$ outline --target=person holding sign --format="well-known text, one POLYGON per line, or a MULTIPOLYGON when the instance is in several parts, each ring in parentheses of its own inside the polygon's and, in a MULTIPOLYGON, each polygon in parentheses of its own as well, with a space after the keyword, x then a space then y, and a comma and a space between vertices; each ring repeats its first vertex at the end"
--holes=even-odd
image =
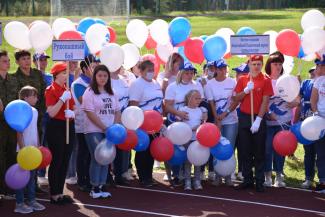
POLYGON ((51 69, 51 74, 53 75, 54 81, 51 86, 48 87, 45 92, 45 96, 47 111, 50 117, 46 130, 46 135, 49 148, 52 154, 52 161, 49 168, 49 182, 51 198, 51 203, 56 204, 64 204, 73 202, 69 196, 63 194, 63 190, 71 153, 72 151, 72 145, 74 144, 75 132, 73 120, 74 116, 75 116, 73 111, 67 108, 68 103, 70 109, 74 108, 74 102, 71 98, 71 94, 69 90, 66 89, 66 82, 68 74, 67 70, 67 64, 63 62, 56 62, 51 69), (66 145, 66 119, 70 120, 69 129, 69 141, 66 145))
POLYGON ((240 77, 234 90, 236 95, 232 98, 237 102, 240 103, 239 126, 238 133, 239 131, 240 148, 243 152, 243 170, 244 182, 237 186, 236 189, 246 189, 254 186, 254 179, 252 169, 254 165, 255 171, 256 192, 264 192, 264 175, 265 153, 266 125, 264 118, 264 116, 267 110, 269 101, 269 97, 273 95, 273 91, 270 78, 261 72, 263 64, 263 55, 251 55, 249 59, 249 63, 250 74, 240 77))

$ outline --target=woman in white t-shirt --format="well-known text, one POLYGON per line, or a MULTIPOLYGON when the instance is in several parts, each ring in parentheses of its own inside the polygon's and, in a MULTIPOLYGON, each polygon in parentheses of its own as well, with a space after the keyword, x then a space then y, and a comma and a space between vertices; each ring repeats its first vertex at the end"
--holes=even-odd
POLYGON ((107 67, 103 65, 98 65, 94 70, 92 80, 90 86, 86 90, 82 98, 82 109, 86 112, 85 125, 85 137, 91 156, 91 160, 89 172, 90 180, 92 187, 90 194, 91 198, 97 198, 101 197, 104 198, 112 196, 102 188, 106 183, 108 172, 108 165, 104 166, 97 163, 94 154, 97 146, 101 141, 105 139, 105 132, 107 128, 116 122, 120 122, 121 113, 118 98, 114 93, 111 84, 110 72, 107 67))
MULTIPOLYGON (((162 106, 163 94, 160 86, 158 82, 154 78, 154 65, 150 60, 145 60, 139 65, 141 76, 136 79, 131 85, 129 91, 129 101, 130 106, 136 106, 140 107, 143 111, 152 110, 159 111, 157 112, 162 113, 162 106)), ((148 187, 156 183, 154 183, 152 178, 153 166, 154 161, 150 153, 149 147, 146 151, 136 152, 135 163, 140 182, 143 186, 148 187)), ((152 141, 154 137, 150 134, 150 141, 152 141)))

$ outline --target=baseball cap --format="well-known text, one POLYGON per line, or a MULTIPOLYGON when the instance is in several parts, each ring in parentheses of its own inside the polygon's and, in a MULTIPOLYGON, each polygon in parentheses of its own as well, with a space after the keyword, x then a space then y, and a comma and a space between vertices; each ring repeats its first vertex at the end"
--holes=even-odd
POLYGON ((325 65, 325 54, 323 54, 321 59, 316 59, 315 62, 316 65, 325 65))
POLYGON ((219 59, 221 60, 215 61, 215 65, 217 68, 221 68, 229 66, 228 65, 224 59, 219 59))
POLYGON ((53 76, 54 74, 54 76, 60 73, 61 72, 65 71, 67 67, 67 64, 64 62, 58 62, 56 63, 55 63, 52 67, 50 71, 53 76))
POLYGON ((235 68, 233 68, 231 69, 237 72, 235 73, 249 73, 249 67, 247 63, 242 63, 241 65, 235 68))
POLYGON ((196 71, 195 67, 189 62, 187 62, 183 64, 180 68, 180 70, 187 70, 185 71, 191 70, 196 71))
POLYGON ((50 58, 50 56, 49 56, 44 52, 40 53, 35 53, 33 56, 33 61, 34 61, 44 58, 50 58))

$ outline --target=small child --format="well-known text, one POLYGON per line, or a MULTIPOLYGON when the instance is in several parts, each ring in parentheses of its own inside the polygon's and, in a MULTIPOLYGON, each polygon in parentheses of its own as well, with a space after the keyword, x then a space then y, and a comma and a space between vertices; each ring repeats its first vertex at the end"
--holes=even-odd
MULTIPOLYGON (((25 130, 21 133, 17 132, 17 152, 21 149, 26 146, 38 146, 39 144, 38 130, 37 128, 38 112, 34 107, 38 100, 38 93, 36 88, 29 86, 25 86, 20 90, 19 94, 19 98, 25 101, 32 106, 32 114, 33 114, 31 122, 25 130)), ((19 213, 25 214, 30 213, 34 211, 40 211, 46 209, 43 205, 39 203, 35 200, 35 170, 30 171, 30 172, 30 179, 26 187, 29 202, 26 205, 24 202, 24 190, 26 189, 21 189, 16 191, 16 207, 14 212, 19 213)))
MULTIPOLYGON (((184 146, 188 147, 192 142, 196 140, 195 132, 198 127, 204 122, 207 120, 207 110, 203 107, 199 107, 200 104, 202 100, 200 92, 196 90, 191 90, 186 94, 185 99, 185 106, 179 109, 181 111, 187 112, 187 119, 182 121, 188 124, 191 128, 193 132, 191 141, 186 145, 184 146)), ((184 167, 184 171, 185 181, 184 190, 192 190, 191 175, 191 170, 192 164, 188 161, 186 161, 184 167)), ((199 166, 194 166, 194 182, 193 186, 195 190, 200 190, 202 189, 201 180, 201 167, 199 166)))

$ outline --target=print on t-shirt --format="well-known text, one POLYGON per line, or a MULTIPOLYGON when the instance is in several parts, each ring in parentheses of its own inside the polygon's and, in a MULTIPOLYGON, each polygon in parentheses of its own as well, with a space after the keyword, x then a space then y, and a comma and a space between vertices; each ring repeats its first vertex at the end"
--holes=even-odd
POLYGON ((114 115, 115 112, 113 108, 112 107, 112 102, 111 98, 102 98, 102 100, 104 104, 103 109, 100 109, 99 114, 104 115, 110 114, 114 115))

